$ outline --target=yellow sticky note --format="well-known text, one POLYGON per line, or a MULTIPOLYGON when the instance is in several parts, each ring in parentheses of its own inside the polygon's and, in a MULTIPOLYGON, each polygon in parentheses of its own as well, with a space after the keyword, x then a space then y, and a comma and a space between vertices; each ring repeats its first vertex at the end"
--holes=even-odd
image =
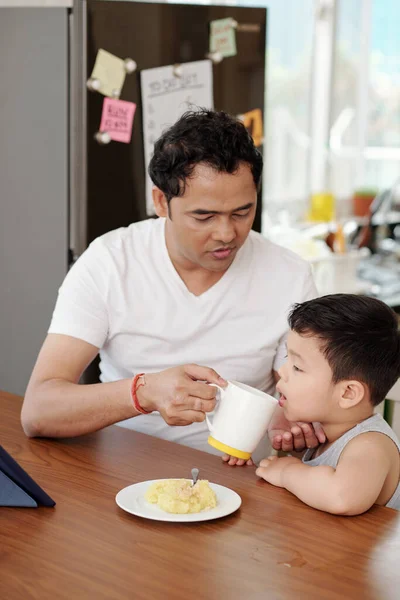
POLYGON ((119 97, 125 80, 126 73, 124 60, 102 49, 99 49, 96 58, 95 64, 91 75, 91 79, 96 79, 100 82, 99 92, 106 96, 113 97, 119 97))
POLYGON ((235 21, 231 18, 221 19, 212 21, 210 25, 210 53, 218 52, 224 57, 231 57, 237 55, 235 21))
POLYGON ((261 109, 255 109, 250 111, 239 116, 239 117, 243 122, 245 126, 249 131, 253 139, 255 146, 258 147, 262 145, 263 141, 263 130, 262 113, 261 109))

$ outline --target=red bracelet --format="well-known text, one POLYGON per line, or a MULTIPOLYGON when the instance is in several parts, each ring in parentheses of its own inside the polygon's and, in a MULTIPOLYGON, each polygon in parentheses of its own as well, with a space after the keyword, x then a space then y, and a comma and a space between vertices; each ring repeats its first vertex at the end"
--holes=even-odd
POLYGON ((144 377, 145 373, 140 373, 135 376, 132 381, 131 390, 131 395, 132 401, 136 410, 140 413, 143 414, 150 414, 151 412, 144 409, 140 404, 137 397, 137 389, 142 386, 145 385, 145 380, 142 384, 141 382, 138 386, 138 380, 140 377, 144 377))

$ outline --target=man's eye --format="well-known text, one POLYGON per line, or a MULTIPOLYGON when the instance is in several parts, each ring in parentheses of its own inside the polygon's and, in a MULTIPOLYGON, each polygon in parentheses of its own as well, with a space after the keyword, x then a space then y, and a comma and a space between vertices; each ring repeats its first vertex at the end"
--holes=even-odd
POLYGON ((243 218, 248 216, 250 211, 248 210, 244 213, 235 213, 234 216, 236 217, 243 218))
POLYGON ((194 217, 196 221, 200 222, 204 222, 209 221, 212 217, 213 219, 213 215, 210 215, 210 216, 203 218, 194 217))

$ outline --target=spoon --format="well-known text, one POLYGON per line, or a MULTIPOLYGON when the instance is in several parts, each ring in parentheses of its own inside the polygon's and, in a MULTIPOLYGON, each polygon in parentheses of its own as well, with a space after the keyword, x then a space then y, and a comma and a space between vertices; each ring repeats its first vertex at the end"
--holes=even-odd
POLYGON ((191 471, 192 479, 193 480, 192 487, 195 485, 198 479, 199 473, 199 469, 195 468, 194 467, 191 471))

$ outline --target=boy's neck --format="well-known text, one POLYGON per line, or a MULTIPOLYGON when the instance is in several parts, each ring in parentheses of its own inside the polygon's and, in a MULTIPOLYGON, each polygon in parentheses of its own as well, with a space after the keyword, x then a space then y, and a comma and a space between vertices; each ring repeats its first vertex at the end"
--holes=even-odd
POLYGON ((366 410, 358 412, 358 414, 353 416, 344 422, 336 423, 328 422, 330 423, 321 423, 325 433, 327 440, 326 444, 329 445, 334 442, 347 432, 360 423, 371 417, 374 413, 372 407, 368 407, 366 410))

